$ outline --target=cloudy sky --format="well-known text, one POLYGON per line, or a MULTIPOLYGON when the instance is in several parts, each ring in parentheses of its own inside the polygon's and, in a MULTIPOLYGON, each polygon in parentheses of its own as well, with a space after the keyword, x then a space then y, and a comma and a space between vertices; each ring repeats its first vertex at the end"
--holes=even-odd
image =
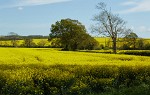
POLYGON ((140 37, 150 38, 150 0, 0 0, 0 35, 6 35, 10 32, 14 32, 20 35, 48 35, 50 32, 50 26, 57 21, 59 21, 62 19, 69 18, 78 20, 83 24, 84 24, 89 32, 90 32, 90 26, 95 23, 91 20, 96 13, 97 15, 98 11, 95 7, 97 3, 101 2, 105 2, 109 8, 111 6, 111 10, 116 14, 117 14, 127 22, 127 27, 132 28, 134 32, 138 34, 139 38, 140 37))

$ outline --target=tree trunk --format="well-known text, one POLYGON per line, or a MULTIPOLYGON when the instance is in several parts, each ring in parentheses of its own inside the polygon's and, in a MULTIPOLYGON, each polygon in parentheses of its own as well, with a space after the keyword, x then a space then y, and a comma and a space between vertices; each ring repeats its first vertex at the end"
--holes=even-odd
POLYGON ((113 53, 116 54, 117 47, 116 46, 116 38, 113 38, 113 53))
POLYGON ((67 50, 68 52, 69 48, 67 44, 66 44, 64 49, 62 50, 67 50))
POLYGON ((72 48, 74 52, 76 49, 77 51, 77 43, 75 43, 72 48))

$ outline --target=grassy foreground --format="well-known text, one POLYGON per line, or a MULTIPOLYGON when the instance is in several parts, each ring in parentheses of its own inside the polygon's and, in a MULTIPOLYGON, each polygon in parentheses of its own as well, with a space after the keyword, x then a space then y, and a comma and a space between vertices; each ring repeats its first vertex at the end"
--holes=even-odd
POLYGON ((31 49, 21 48, 0 48, 0 95, 141 95, 146 94, 144 95, 149 95, 150 91, 150 57, 141 56, 125 55, 104 54, 98 53, 79 52, 63 51, 57 51, 60 49, 35 49, 29 48, 31 49))

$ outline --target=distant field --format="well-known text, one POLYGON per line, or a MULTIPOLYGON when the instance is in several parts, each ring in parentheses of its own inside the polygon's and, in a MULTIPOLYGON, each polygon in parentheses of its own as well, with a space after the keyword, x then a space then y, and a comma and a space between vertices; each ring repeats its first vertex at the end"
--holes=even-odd
POLYGON ((150 42, 150 39, 148 38, 143 39, 148 42, 150 42))

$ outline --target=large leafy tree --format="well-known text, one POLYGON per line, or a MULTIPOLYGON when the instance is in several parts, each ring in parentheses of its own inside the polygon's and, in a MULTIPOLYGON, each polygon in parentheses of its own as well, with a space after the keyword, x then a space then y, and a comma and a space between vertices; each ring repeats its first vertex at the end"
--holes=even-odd
POLYGON ((117 40, 118 36, 124 34, 127 30, 125 26, 125 21, 119 17, 119 16, 112 13, 111 10, 107 9, 106 4, 102 2, 103 3, 97 3, 99 4, 95 7, 100 11, 96 16, 95 15, 93 20, 98 22, 97 23, 94 27, 93 25, 93 31, 96 32, 97 32, 106 36, 109 36, 112 40, 112 42, 113 52, 116 53, 117 45, 117 40))
POLYGON ((85 47, 83 48, 88 47, 84 45, 89 45, 89 42, 88 44, 86 43, 84 42, 88 40, 92 40, 92 42, 90 43, 95 43, 95 44, 93 44, 93 46, 96 45, 96 44, 96 41, 92 39, 95 39, 93 38, 88 34, 86 32, 85 26, 81 24, 78 20, 66 19, 62 19, 61 21, 57 21, 56 23, 51 25, 51 33, 49 35, 49 40, 56 39, 61 43, 62 47, 66 50, 74 50, 82 48, 80 47, 85 47), (83 44, 84 43, 86 44, 83 44))

